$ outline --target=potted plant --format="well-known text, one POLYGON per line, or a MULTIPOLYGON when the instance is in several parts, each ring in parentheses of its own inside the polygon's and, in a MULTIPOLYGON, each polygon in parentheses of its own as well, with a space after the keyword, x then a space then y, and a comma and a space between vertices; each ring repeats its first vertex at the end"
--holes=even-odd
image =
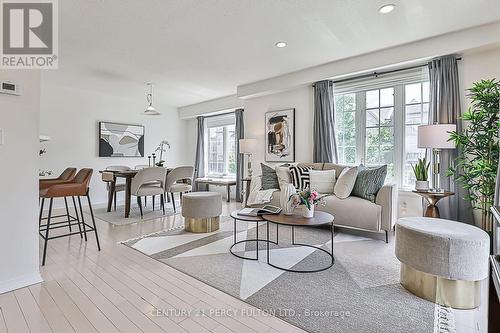
POLYGON ((311 191, 310 189, 306 189, 302 191, 291 195, 289 200, 291 201, 293 207, 297 207, 303 204, 302 213, 303 217, 308 218, 312 218, 314 215, 314 209, 316 205, 320 204, 324 204, 324 199, 318 195, 320 194, 316 191, 311 191))
POLYGON ((429 190, 428 172, 430 164, 431 163, 427 161, 425 157, 421 159, 419 158, 417 163, 415 165, 411 165, 416 179, 416 183, 415 188, 418 191, 425 191, 429 190))
POLYGON ((169 150, 171 147, 168 141, 163 139, 155 150, 155 154, 154 152, 153 155, 154 157, 156 152, 160 151, 160 161, 154 164, 158 167, 163 167, 165 162, 165 160, 163 160, 163 153, 167 151, 167 147, 169 150))
POLYGON ((471 100, 471 104, 467 112, 460 118, 466 122, 466 127, 460 132, 451 132, 451 138, 459 150, 459 155, 454 164, 448 171, 448 175, 453 175, 469 193, 465 198, 471 202, 474 209, 481 212, 481 228, 489 232, 492 232, 492 219, 490 208, 494 201, 495 187, 499 157, 499 116, 500 82, 494 79, 474 83, 467 96, 471 100))

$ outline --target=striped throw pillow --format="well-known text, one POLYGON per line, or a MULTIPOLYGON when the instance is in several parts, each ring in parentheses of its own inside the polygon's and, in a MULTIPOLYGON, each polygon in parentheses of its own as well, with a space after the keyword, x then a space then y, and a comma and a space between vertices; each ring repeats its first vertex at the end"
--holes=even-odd
POLYGON ((294 186, 298 191, 302 191, 310 186, 310 175, 309 173, 312 168, 308 167, 290 166, 289 168, 291 175, 292 182, 294 186))

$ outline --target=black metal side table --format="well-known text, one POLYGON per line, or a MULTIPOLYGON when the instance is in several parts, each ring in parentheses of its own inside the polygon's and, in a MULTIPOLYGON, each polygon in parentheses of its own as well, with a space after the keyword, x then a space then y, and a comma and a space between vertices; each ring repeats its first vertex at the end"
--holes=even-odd
POLYGON ((278 224, 276 229, 277 231, 276 238, 276 242, 269 240, 269 235, 267 235, 267 239, 259 239, 259 222, 265 222, 265 220, 260 216, 253 217, 253 216, 240 215, 238 214, 240 210, 234 210, 230 215, 234 221, 234 242, 229 249, 230 253, 239 258, 247 260, 259 260, 259 242, 264 242, 269 243, 278 244, 278 224), (250 222, 256 222, 256 239, 248 239, 237 241, 237 221, 250 222), (256 246, 256 257, 254 258, 243 256, 233 252, 233 248, 239 244, 246 243, 248 242, 255 242, 256 246))

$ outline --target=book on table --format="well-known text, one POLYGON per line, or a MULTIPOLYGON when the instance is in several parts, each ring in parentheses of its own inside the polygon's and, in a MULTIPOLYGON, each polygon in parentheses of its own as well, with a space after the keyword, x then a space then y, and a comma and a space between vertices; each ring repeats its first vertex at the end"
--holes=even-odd
POLYGON ((239 215, 250 216, 256 216, 268 214, 278 214, 281 212, 281 208, 276 206, 270 205, 265 205, 264 207, 256 208, 247 208, 241 209, 238 213, 239 215))

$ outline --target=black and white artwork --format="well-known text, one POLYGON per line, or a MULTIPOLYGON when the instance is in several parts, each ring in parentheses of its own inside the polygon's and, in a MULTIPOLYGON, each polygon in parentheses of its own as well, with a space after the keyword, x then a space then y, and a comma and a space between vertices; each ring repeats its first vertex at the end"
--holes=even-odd
POLYGON ((115 123, 105 122, 99 122, 99 157, 144 157, 144 126, 140 125, 135 125, 115 123))
POLYGON ((267 112, 265 116, 266 126, 266 143, 265 160, 269 162, 294 162, 295 158, 295 109, 284 110, 267 112))

